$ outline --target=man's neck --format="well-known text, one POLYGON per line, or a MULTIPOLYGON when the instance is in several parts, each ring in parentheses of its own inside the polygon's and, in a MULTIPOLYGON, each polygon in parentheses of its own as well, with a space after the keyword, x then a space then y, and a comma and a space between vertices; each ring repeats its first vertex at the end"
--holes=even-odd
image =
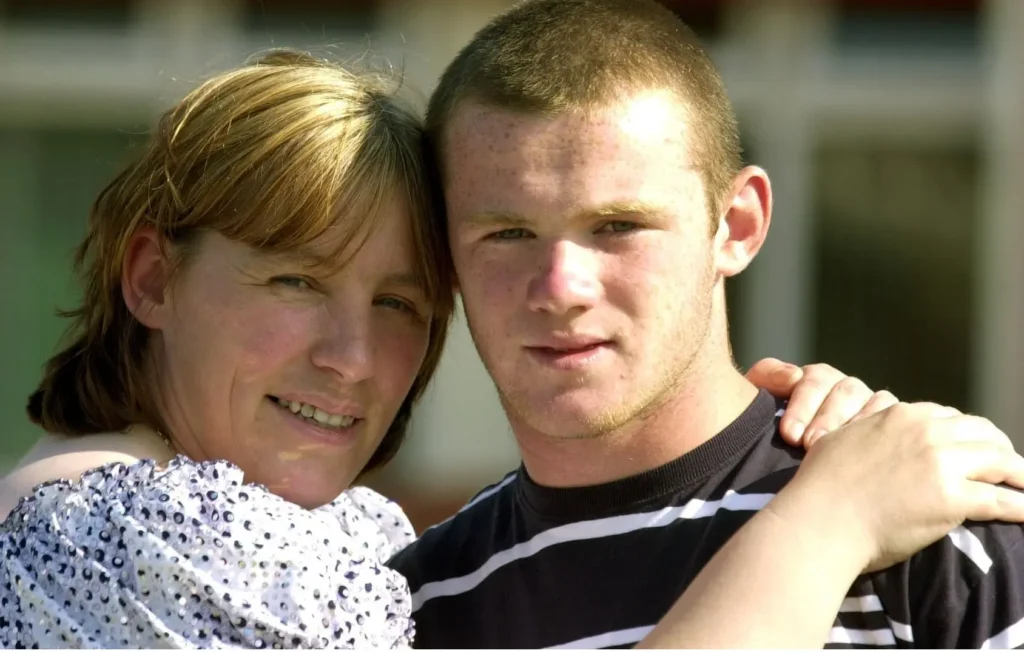
POLYGON ((525 467, 533 480, 540 485, 555 487, 580 487, 597 485, 633 476, 659 467, 686 454, 712 438, 740 416, 757 395, 757 388, 733 367, 727 356, 724 364, 715 363, 711 369, 682 384, 676 391, 649 414, 614 431, 592 438, 569 439, 544 436, 513 426, 525 467))

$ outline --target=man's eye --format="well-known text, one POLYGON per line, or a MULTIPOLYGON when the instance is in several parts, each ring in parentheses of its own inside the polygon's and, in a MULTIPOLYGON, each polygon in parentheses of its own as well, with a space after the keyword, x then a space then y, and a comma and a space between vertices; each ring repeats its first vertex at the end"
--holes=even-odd
POLYGON ((599 233, 625 233, 636 230, 640 227, 637 223, 628 221, 611 221, 601 226, 598 230, 599 233))
POLYGON ((287 286, 299 290, 308 290, 312 288, 311 283, 305 278, 293 276, 281 276, 271 279, 272 284, 287 286))
POLYGON ((529 234, 527 230, 522 228, 508 228, 510 229, 505 229, 492 233, 488 238, 495 240, 514 240, 526 238, 529 234))

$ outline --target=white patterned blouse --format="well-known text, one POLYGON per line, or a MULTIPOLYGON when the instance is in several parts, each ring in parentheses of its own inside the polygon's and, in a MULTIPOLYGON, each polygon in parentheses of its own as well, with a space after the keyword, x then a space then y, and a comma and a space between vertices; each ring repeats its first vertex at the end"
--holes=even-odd
POLYGON ((0 647, 79 648, 405 648, 414 635, 407 582, 383 562, 414 539, 411 525, 397 505, 365 487, 351 488, 329 505, 309 511, 278 497, 262 487, 243 483, 241 470, 225 461, 196 463, 180 455, 163 468, 148 459, 131 465, 113 463, 85 473, 78 482, 59 480, 40 485, 15 508, 0 527, 0 647))

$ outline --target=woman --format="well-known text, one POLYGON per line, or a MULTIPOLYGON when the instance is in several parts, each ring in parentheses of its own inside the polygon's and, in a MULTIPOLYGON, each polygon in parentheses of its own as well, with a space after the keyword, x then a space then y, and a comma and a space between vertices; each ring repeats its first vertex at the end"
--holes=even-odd
POLYGON ((412 630, 404 581, 379 563, 413 536, 399 508, 366 489, 346 490, 361 473, 384 465, 398 451, 412 407, 437 365, 454 302, 443 233, 435 227, 432 187, 422 164, 420 121, 394 99, 386 80, 356 75, 301 55, 278 53, 204 83, 165 115, 144 153, 99 194, 78 259, 86 289, 68 345, 48 363, 43 381, 29 403, 29 416, 51 434, 6 482, 14 508, 3 527, 4 581, 0 586, 0 643, 7 647, 215 645, 388 647, 408 642, 412 630))
MULTIPOLYGON (((30 417, 50 433, 6 480, 1 495, 10 513, 0 529, 0 644, 6 647, 250 646, 255 647, 396 647, 409 645, 414 634, 406 583, 382 563, 414 536, 400 508, 366 488, 349 488, 359 476, 388 462, 402 441, 411 410, 437 366, 453 307, 452 278, 432 185, 423 160, 420 121, 398 103, 384 80, 357 75, 302 55, 282 52, 211 79, 167 113, 143 155, 101 192, 78 258, 86 292, 65 348, 53 358, 29 404, 30 417)), ((848 418, 869 395, 830 407, 848 418)))

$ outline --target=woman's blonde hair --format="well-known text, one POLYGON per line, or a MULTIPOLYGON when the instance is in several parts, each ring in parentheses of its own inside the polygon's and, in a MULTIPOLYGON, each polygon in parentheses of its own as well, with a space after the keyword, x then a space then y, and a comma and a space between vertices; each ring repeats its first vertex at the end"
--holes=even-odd
POLYGON ((141 227, 155 228, 174 266, 185 264, 201 233, 210 232, 274 253, 308 245, 339 224, 347 228, 332 264, 343 266, 341 257, 377 218, 379 209, 398 193, 403 194, 413 215, 416 264, 434 308, 426 359, 397 418, 364 471, 381 466, 394 456, 404 436, 412 407, 437 367, 453 308, 452 276, 437 183, 427 161, 421 118, 398 102, 396 84, 386 76, 358 73, 302 53, 283 50, 267 54, 251 64, 210 78, 163 115, 144 152, 100 193, 91 210, 87 236, 77 251, 76 268, 85 286, 82 305, 61 315, 72 319, 67 346, 48 361, 42 381, 27 403, 30 418, 49 432, 76 435, 122 430, 136 422, 161 430, 164 426, 143 371, 149 332, 126 307, 121 288, 122 266, 130 239, 141 227))

